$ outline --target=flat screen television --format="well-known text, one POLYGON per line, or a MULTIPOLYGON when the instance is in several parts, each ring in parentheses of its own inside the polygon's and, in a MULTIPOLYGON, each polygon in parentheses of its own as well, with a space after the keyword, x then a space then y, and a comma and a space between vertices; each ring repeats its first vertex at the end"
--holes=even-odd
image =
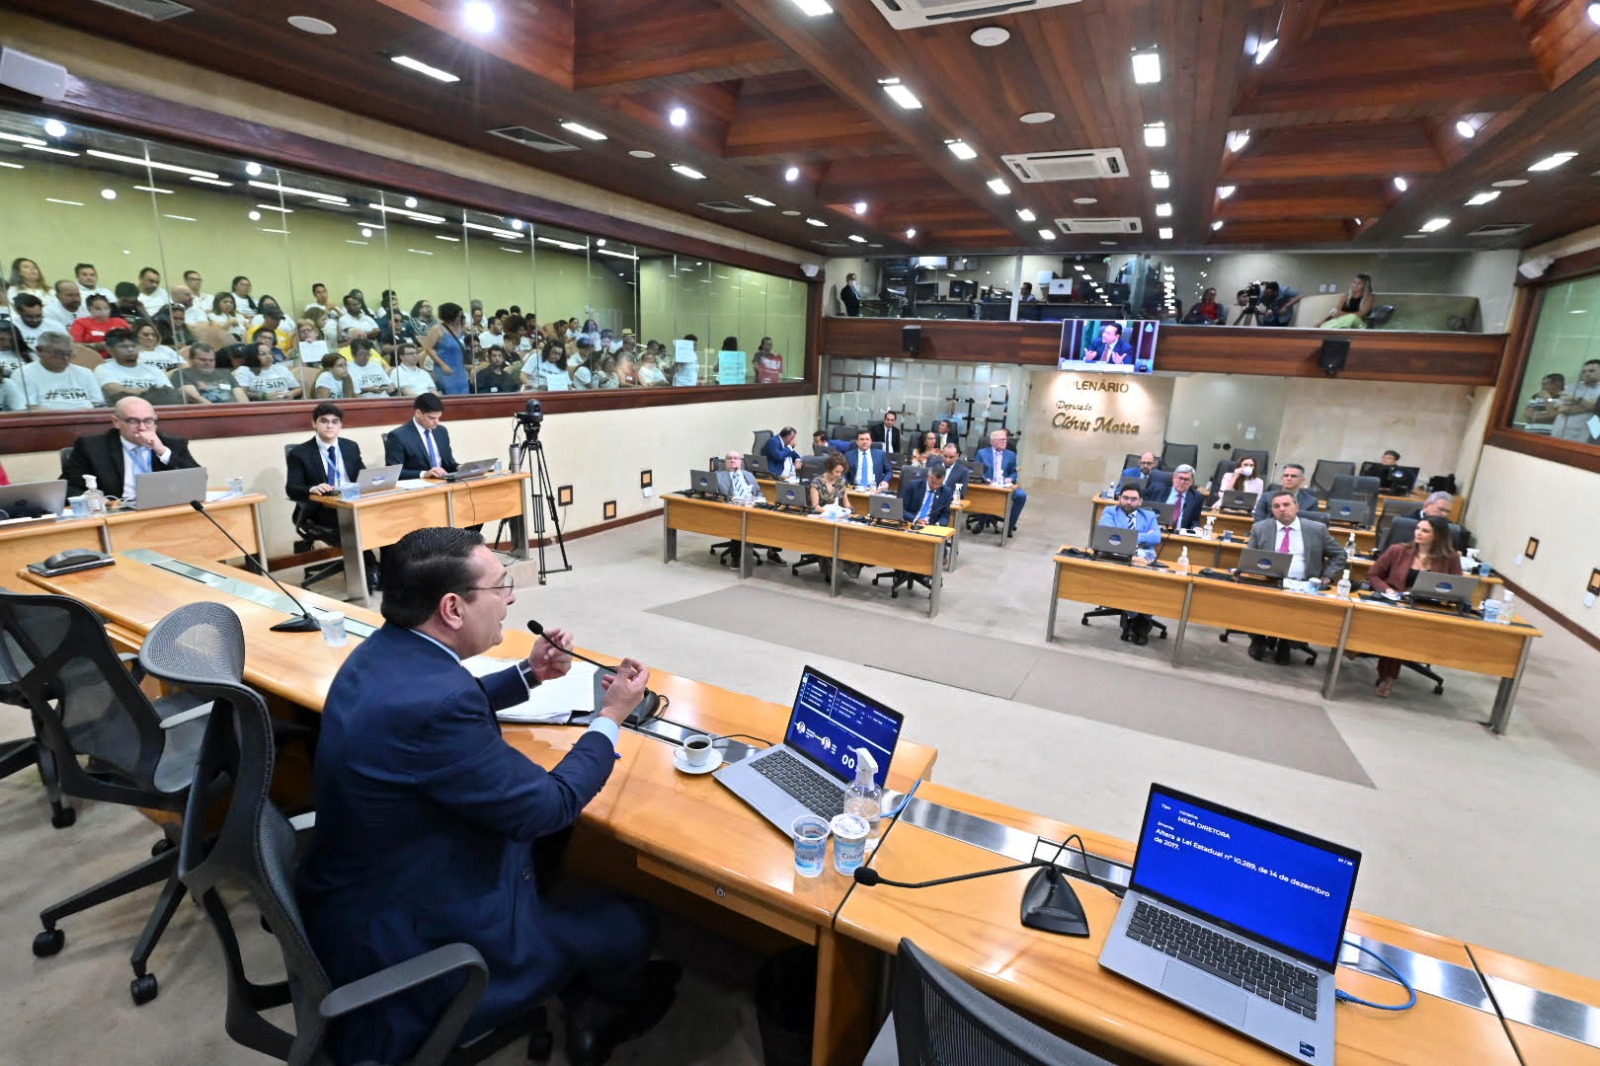
POLYGON ((965 300, 976 299, 978 292, 978 285, 976 281, 964 280, 954 280, 949 283, 950 296, 954 299, 965 300))
POLYGON ((948 265, 948 258, 941 256, 924 256, 915 258, 915 265, 919 267, 945 269, 948 265))
POLYGON ((1147 374, 1154 372, 1159 322, 1152 320, 1106 319, 1071 319, 1062 321, 1062 335, 1058 366, 1060 370, 1147 374))

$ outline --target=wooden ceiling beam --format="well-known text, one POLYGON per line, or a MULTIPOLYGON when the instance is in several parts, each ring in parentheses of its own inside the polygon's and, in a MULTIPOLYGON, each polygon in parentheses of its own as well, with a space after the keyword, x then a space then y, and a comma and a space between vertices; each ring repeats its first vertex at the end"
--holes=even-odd
POLYGON ((580 90, 657 89, 687 84, 725 81, 798 68, 798 59, 774 42, 752 30, 713 0, 587 0, 576 5, 573 59, 573 87, 580 90))
MULTIPOLYGON (((574 14, 575 0, 519 0, 515 7, 501 12, 495 32, 485 35, 474 33, 464 26, 458 0, 377 0, 381 5, 492 54, 530 74, 568 90, 573 87, 575 39, 574 14)), ((339 18, 332 11, 317 11, 320 16, 339 18)), ((352 35, 360 37, 363 27, 351 26, 352 35)))
POLYGON ((1433 174, 1443 169, 1443 163, 1423 128, 1417 122, 1273 129, 1256 135, 1244 151, 1228 159, 1222 174, 1232 183, 1262 180, 1385 178, 1398 174, 1433 174))
POLYGON ((870 116, 824 85, 786 92, 740 92, 722 151, 727 158, 758 164, 787 158, 798 159, 807 155, 854 156, 900 151, 899 147, 870 116))

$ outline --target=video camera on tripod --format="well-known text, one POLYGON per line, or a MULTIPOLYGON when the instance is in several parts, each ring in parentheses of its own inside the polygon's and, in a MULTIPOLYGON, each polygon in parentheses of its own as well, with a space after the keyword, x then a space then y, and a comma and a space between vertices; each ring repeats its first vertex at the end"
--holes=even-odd
POLYGON ((523 411, 516 414, 515 418, 519 427, 529 441, 538 441, 544 417, 542 407, 542 402, 538 399, 534 398, 527 400, 523 411))
POLYGON ((523 411, 516 413, 510 453, 512 471, 522 472, 531 465, 533 541, 537 548, 539 584, 545 584, 547 574, 570 571, 572 567, 566 552, 561 524, 557 493, 552 483, 540 438, 544 415, 540 399, 531 398, 526 401, 523 411), (553 543, 560 550, 561 564, 558 568, 546 564, 546 543, 553 543), (546 538, 547 527, 553 535, 546 538))

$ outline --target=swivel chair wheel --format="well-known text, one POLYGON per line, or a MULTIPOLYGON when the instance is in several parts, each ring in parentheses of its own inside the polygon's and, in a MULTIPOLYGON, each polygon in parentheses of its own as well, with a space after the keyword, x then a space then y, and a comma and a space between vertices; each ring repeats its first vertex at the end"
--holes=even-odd
POLYGON ((1434 686, 1433 694, 1437 696, 1443 694, 1444 686, 1442 682, 1434 686))
POLYGON ((152 857, 157 857, 176 848, 175 842, 165 837, 163 837, 152 845, 150 853, 152 857))
POLYGON ((1228 633, 1229 632, 1225 631, 1220 634, 1218 638, 1220 642, 1224 643, 1228 643, 1228 633))
POLYGON ((64 945, 65 938, 63 930, 58 929, 46 929, 35 935, 32 947, 33 954, 37 957, 49 957, 59 953, 64 945))
POLYGON ((51 823, 54 828, 61 829, 69 827, 75 824, 76 812, 74 808, 63 807, 52 810, 51 823))
POLYGON ((137 977, 130 982, 130 991, 133 1002, 136 1006, 145 1005, 156 998, 159 990, 157 979, 154 975, 144 974, 137 977))
POLYGON ((1080 624, 1083 626, 1088 627, 1090 624, 1087 617, 1080 617, 1080 624))

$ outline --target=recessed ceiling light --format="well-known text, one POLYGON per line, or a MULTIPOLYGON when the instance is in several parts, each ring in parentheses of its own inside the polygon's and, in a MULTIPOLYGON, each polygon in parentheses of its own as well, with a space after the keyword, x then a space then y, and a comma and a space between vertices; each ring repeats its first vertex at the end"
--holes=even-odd
POLYGON ((348 205, 348 199, 340 195, 325 193, 319 191, 287 186, 276 183, 253 180, 247 183, 254 188, 286 194, 307 196, 328 203, 343 205, 348 205))
POLYGON ((681 176, 695 180, 704 180, 706 176, 701 172, 685 164, 677 163, 671 164, 671 169, 681 176))
POLYGON ((833 13, 833 8, 824 0, 793 0, 796 6, 807 16, 816 17, 833 13))
POLYGON ((801 211, 789 209, 791 210, 785 210, 780 213, 785 216, 796 217, 800 215, 801 211))
POLYGON ((1098 243, 1104 246, 1116 246, 1118 242, 1109 240, 1103 240, 1098 243))
POLYGON ((1099 202, 1096 197, 1078 197, 1073 200, 1074 204, 1085 205, 1091 205, 1099 202))
POLYGON ((1591 21, 1600 25, 1600 3, 1593 2, 1588 5, 1587 14, 1591 21))
POLYGON ((1224 227, 1224 221, 1219 219, 1212 222, 1210 227, 1214 231, 1218 231, 1224 227))
POLYGON ((794 183, 800 176, 800 169, 796 166, 791 166, 786 169, 784 176, 786 182, 794 183))
POLYGON ((866 238, 853 234, 852 234, 847 237, 852 242, 865 244, 867 243, 866 238))
POLYGON ((234 183, 228 181, 220 180, 198 176, 190 176, 189 180, 193 182, 204 184, 216 187, 232 187, 234 183))
POLYGON ((1455 126, 1456 132, 1462 137, 1468 139, 1475 138, 1478 129, 1469 120, 1463 119, 1456 121, 1455 126))
POLYGON ((1169 202, 1160 202, 1155 205, 1155 213, 1157 217, 1171 217, 1173 210, 1172 204, 1169 202))
POLYGON ((108 188, 103 188, 100 193, 101 197, 106 200, 115 200, 117 197, 117 193, 114 189, 108 188))
POLYGON ((1147 123, 1143 128, 1145 144, 1150 147, 1164 147, 1167 142, 1166 131, 1164 122, 1147 123))
POLYGON ((1009 30, 998 26, 985 26, 975 30, 969 35, 969 39, 975 44, 981 47, 995 47, 1007 42, 1011 35, 1009 30))
POLYGON ((1466 203, 1467 206, 1480 206, 1488 203, 1498 198, 1502 194, 1498 191, 1486 191, 1473 195, 1466 203))
POLYGON ((406 55, 397 55, 391 57, 392 62, 441 82, 448 83, 455 83, 461 80, 459 76, 428 64, 406 55))
POLYGON ((85 206, 82 202, 51 197, 47 197, 44 201, 67 206, 85 206))
POLYGON ((1051 229, 1045 228, 1038 231, 1040 238, 1044 240, 1054 240, 1057 234, 1051 229))
POLYGON ((596 142, 607 140, 606 134, 574 121, 562 121, 560 127, 570 132, 596 142))
POLYGON ((1169 240, 1173 238, 1173 229, 1169 227, 1163 227, 1158 230, 1158 238, 1164 240, 1169 240))
POLYGON ((1527 179, 1505 179, 1491 183, 1493 187, 1500 188, 1510 188, 1517 187, 1528 184, 1527 179))
POLYGON ((1577 152, 1567 151, 1555 153, 1529 166, 1528 171, 1541 172, 1555 169, 1576 156, 1577 152))
POLYGON ((163 217, 170 219, 189 222, 193 222, 198 221, 193 217, 171 214, 164 214, 163 217))
POLYGON ((1411 234, 1406 234, 1402 235, 1403 239, 1426 239, 1427 234, 1417 233, 1413 233, 1411 234))
POLYGON ((1226 136, 1226 146, 1229 152, 1236 153, 1241 152, 1249 143, 1251 136, 1251 131, 1247 129, 1231 131, 1226 136))
POLYGON ((23 146, 30 150, 70 157, 76 157, 81 154, 76 151, 51 147, 43 144, 27 144, 23 146))
POLYGON ((468 29, 479 34, 487 34, 494 31, 497 20, 494 8, 482 0, 469 0, 463 5, 462 19, 468 29))
POLYGON ((1026 208, 1022 208, 1017 210, 1016 214, 1020 220, 1026 223, 1030 223, 1036 220, 1035 213, 1031 210, 1026 208))
MULTIPOLYGON (((92 157, 112 161, 125 163, 143 168, 145 167, 189 175, 194 179, 208 179, 215 180, 218 176, 215 172, 143 159, 138 157, 130 156, 93 149, 87 149, 87 154, 92 157)), ((231 185, 231 182, 224 182, 223 185, 231 185)))
POLYGON ((26 145, 43 145, 47 142, 34 137, 0 132, 0 140, 18 143, 26 145))
POLYGON ((1132 65, 1135 84, 1152 84, 1159 83, 1161 79, 1161 69, 1159 53, 1153 49, 1145 52, 1135 52, 1132 56, 1132 65))
POLYGON ((1408 182, 1404 177, 1396 176, 1393 180, 1393 184, 1396 189, 1401 192, 1407 191, 1408 187, 1408 182))
POLYGON ((887 94, 902 108, 907 110, 922 109, 922 104, 916 95, 897 78, 880 79, 879 83, 887 94))
POLYGON ((976 158, 977 152, 963 140, 954 139, 945 141, 947 147, 957 158, 965 161, 976 158))
POLYGON ((408 209, 415 209, 418 205, 417 199, 413 197, 407 197, 404 201, 404 206, 408 209))
POLYGON ((869 207, 866 201, 858 201, 853 204, 853 211, 858 215, 864 215, 869 207))
POLYGON ((524 228, 524 222, 519 219, 513 219, 509 221, 513 230, 520 231, 524 228))
POLYGON ((993 178, 986 182, 988 188, 997 195, 1009 195, 1011 191, 1009 186, 1002 178, 993 178))
POLYGON ((259 211, 251 210, 246 214, 250 221, 259 221, 262 217, 259 211))
POLYGON ((1277 38, 1270 38, 1259 43, 1255 52, 1254 61, 1256 65, 1260 65, 1264 63, 1278 44, 1277 38))
POLYGON ((138 191, 146 192, 154 194, 161 194, 170 195, 174 193, 174 190, 166 189, 153 186, 137 185, 132 187, 138 191))
POLYGON ((774 207, 775 203, 762 197, 747 194, 745 198, 750 202, 763 207, 774 207))
POLYGON ((827 228, 827 223, 818 219, 811 217, 807 217, 805 221, 808 224, 820 228, 827 228))
POLYGON ((648 159, 655 158, 655 152, 640 149, 630 150, 629 155, 635 158, 642 159, 648 159))
POLYGON ((45 121, 43 125, 43 129, 47 135, 53 138, 59 138, 64 137, 67 133, 67 127, 60 121, 52 118, 45 121))
POLYGON ((245 171, 250 177, 259 177, 262 173, 262 167, 257 163, 251 162, 246 164, 245 171))
POLYGON ((457 237, 444 235, 435 235, 435 239, 455 243, 459 243, 461 239, 457 237))
POLYGON ((1018 120, 1026 124, 1041 124, 1053 121, 1056 117, 1055 113, 1047 111, 1036 111, 1023 114, 1018 120))
POLYGON ((1156 189, 1165 189, 1170 187, 1170 177, 1167 172, 1159 170, 1153 170, 1150 174, 1150 179, 1152 187, 1156 189))
POLYGON ((368 238, 372 237, 372 230, 369 228, 362 228, 360 232, 363 237, 368 238))
POLYGON ((1448 226, 1451 220, 1444 217, 1436 217, 1425 222, 1419 228, 1420 232, 1431 233, 1440 230, 1448 226))
POLYGON ((669 122, 672 126, 680 128, 686 126, 688 121, 688 114, 687 109, 681 106, 671 108, 668 116, 669 122))
POLYGON ((287 22, 293 27, 304 32, 316 35, 333 35, 337 33, 336 26, 324 20, 310 16, 297 15, 288 17, 287 22))
POLYGON ((914 228, 908 228, 905 232, 905 239, 910 240, 914 239, 918 231, 914 228))
POLYGON ((283 214, 294 213, 293 209, 261 203, 255 205, 257 209, 275 212, 283 214))

